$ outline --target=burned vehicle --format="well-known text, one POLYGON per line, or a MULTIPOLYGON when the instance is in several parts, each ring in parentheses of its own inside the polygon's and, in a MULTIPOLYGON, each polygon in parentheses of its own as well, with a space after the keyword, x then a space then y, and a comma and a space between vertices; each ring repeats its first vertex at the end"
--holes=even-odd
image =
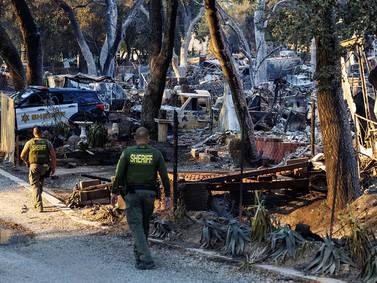
MULTIPOLYGON (((195 90, 195 93, 183 93, 173 94, 177 97, 170 97, 166 100, 167 104, 162 105, 160 111, 162 116, 161 118, 171 121, 171 125, 173 123, 174 111, 177 111, 177 115, 179 124, 179 128, 189 129, 206 127, 210 123, 211 119, 211 96, 209 92, 204 90, 195 90)), ((140 118, 141 113, 142 109, 141 105, 136 105, 131 108, 132 115, 136 118, 140 118)))

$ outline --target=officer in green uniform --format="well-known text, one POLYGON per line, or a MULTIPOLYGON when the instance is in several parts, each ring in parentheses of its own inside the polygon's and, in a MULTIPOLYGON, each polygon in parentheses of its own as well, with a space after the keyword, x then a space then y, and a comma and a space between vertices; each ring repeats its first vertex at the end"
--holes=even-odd
POLYGON ((43 189, 43 185, 44 179, 51 169, 51 175, 55 174, 56 164, 56 156, 55 151, 51 142, 46 139, 42 139, 42 130, 38 127, 33 128, 33 133, 34 137, 26 143, 21 153, 21 158, 29 168, 29 181, 32 188, 33 194, 34 206, 39 212, 43 212, 42 193, 43 189))
POLYGON ((126 205, 126 213, 128 224, 134 237, 134 251, 136 262, 136 268, 141 269, 153 269, 155 266, 148 245, 149 221, 154 209, 154 203, 158 189, 157 174, 158 172, 165 190, 166 204, 168 209, 170 206, 170 184, 165 163, 161 152, 149 145, 149 133, 146 128, 141 127, 136 130, 135 136, 136 146, 129 147, 124 150, 117 165, 115 177, 112 189, 112 203, 114 203, 119 193, 124 197, 126 205))

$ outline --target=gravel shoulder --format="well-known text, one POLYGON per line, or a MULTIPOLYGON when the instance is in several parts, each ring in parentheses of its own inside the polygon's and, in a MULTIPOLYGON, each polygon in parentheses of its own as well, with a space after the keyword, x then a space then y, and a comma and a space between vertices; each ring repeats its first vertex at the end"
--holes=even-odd
POLYGON ((146 282, 241 282, 296 282, 285 278, 278 278, 272 274, 255 272, 243 273, 237 271, 237 266, 211 261, 206 258, 186 252, 164 248, 152 244, 152 250, 158 266, 157 270, 149 271, 138 271, 134 267, 132 240, 129 233, 115 234, 98 228, 86 226, 74 222, 58 209, 45 202, 46 213, 36 213, 32 208, 31 195, 27 190, 4 177, 0 175, 0 220, 19 224, 33 233, 33 239, 26 244, 12 245, 0 245, 0 282, 146 282), (21 209, 24 205, 28 209, 21 209))

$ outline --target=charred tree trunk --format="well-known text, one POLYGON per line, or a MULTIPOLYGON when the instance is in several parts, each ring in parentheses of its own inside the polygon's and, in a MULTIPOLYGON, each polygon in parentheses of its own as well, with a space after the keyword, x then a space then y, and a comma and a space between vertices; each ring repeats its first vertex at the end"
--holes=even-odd
POLYGON ((317 51, 316 61, 317 69, 316 75, 318 86, 318 108, 324 149, 327 181, 328 191, 327 202, 329 206, 333 205, 334 196, 336 193, 336 209, 342 209, 360 193, 360 185, 358 175, 356 156, 352 143, 351 132, 347 113, 345 103, 341 95, 341 84, 340 57, 338 53, 338 45, 335 34, 335 24, 334 9, 335 1, 331 1, 326 7, 321 7, 320 17, 323 21, 319 33, 316 37, 317 51))
POLYGON ((246 129, 245 130, 249 147, 249 161, 253 161, 257 159, 258 155, 255 142, 254 127, 251 117, 248 111, 246 100, 244 93, 242 84, 229 49, 225 41, 217 13, 216 0, 205 0, 206 16, 211 37, 212 48, 216 57, 219 61, 225 77, 228 83, 230 88, 238 119, 241 126, 245 125, 246 129))
POLYGON ((25 77, 25 73, 23 67, 22 62, 18 53, 18 51, 12 42, 4 28, 0 25, 0 57, 4 59, 6 63, 9 68, 14 87, 17 90, 23 90, 26 86, 25 77))
POLYGON ((81 28, 74 11, 73 10, 67 3, 61 0, 55 0, 58 4, 61 9, 66 13, 71 23, 73 29, 75 33, 76 39, 81 51, 81 53, 85 60, 87 65, 87 70, 88 74, 93 75, 97 75, 97 69, 93 54, 90 49, 88 45, 82 32, 81 28))
POLYGON ((27 80, 28 84, 35 85, 43 85, 43 56, 42 51, 41 38, 38 27, 25 0, 12 0, 12 3, 16 11, 17 17, 20 25, 23 38, 26 46, 28 63, 27 64, 27 80))
POLYGON ((144 96, 142 108, 142 122, 151 132, 153 138, 157 137, 157 126, 154 119, 158 117, 166 82, 166 74, 172 59, 174 43, 176 17, 177 15, 178 0, 167 1, 165 17, 163 17, 163 9, 162 0, 150 0, 150 24, 152 32, 150 38, 150 44, 151 48, 149 60, 150 76, 150 80, 148 84, 146 92, 144 96))

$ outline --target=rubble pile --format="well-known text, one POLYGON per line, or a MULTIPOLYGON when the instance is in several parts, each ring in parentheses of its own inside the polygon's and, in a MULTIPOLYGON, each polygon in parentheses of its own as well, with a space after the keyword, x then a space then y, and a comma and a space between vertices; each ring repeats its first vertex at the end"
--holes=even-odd
MULTIPOLYGON (((158 142, 173 146, 173 113, 177 111, 179 128, 178 147, 187 149, 184 159, 188 158, 196 165, 212 166, 228 170, 239 165, 239 154, 240 127, 230 91, 225 82, 219 61, 211 57, 202 57, 190 58, 186 76, 177 80, 171 72, 166 85, 159 117, 154 121, 159 125, 158 142)), ((277 55, 273 55, 267 59, 268 71, 268 82, 251 87, 252 77, 250 73, 249 60, 242 55, 236 53, 234 57, 244 88, 248 109, 255 126, 256 145, 263 164, 269 166, 280 164, 290 158, 307 156, 311 137, 310 123, 314 86, 308 66, 305 66, 295 52, 282 52, 277 55)), ((59 139, 55 144, 60 157, 65 158, 79 155, 78 152, 85 152, 87 157, 96 156, 98 147, 108 150, 113 149, 119 150, 133 140, 132 134, 141 124, 142 101, 146 90, 149 68, 147 64, 137 64, 122 67, 115 79, 104 76, 90 76, 79 73, 74 75, 48 75, 47 79, 50 87, 71 87, 91 89, 97 92, 107 113, 107 120, 105 124, 106 136, 103 129, 97 126, 87 126, 86 130, 89 134, 85 143, 85 133, 82 129, 72 128, 58 135, 59 139), (95 134, 102 132, 102 138, 95 134)), ((318 134, 318 119, 315 120, 316 148, 321 151, 321 142, 318 134)))
MULTIPOLYGON (((263 85, 255 89, 251 92, 246 93, 249 110, 255 126, 255 132, 257 149, 260 153, 262 159, 269 160, 271 164, 278 164, 288 159, 287 155, 291 158, 296 158, 310 155, 311 126, 310 126, 312 95, 313 89, 309 88, 303 89, 289 85, 287 82, 275 81, 274 84, 271 83, 263 85)), ((212 107, 212 112, 214 124, 214 134, 208 136, 208 131, 196 128, 186 132, 179 134, 179 146, 191 146, 190 155, 196 160, 205 163, 212 162, 212 164, 218 163, 222 164, 221 168, 229 168, 228 162, 234 162, 239 163, 234 157, 229 147, 231 143, 229 140, 240 139, 238 124, 231 123, 229 119, 233 119, 236 115, 231 97, 228 90, 226 88, 223 97, 217 97, 216 102, 212 107), (224 119, 223 114, 227 112, 229 117, 224 119), (224 113, 224 108, 227 109, 224 113)), ((317 118, 315 121, 315 128, 316 144, 317 150, 321 151, 321 141, 318 134, 319 130, 319 122, 317 118)))
POLYGON ((239 134, 229 131, 223 133, 219 132, 213 134, 209 136, 200 142, 195 144, 191 147, 191 157, 202 162, 208 163, 209 162, 215 162, 221 164, 221 168, 225 169, 229 169, 229 166, 231 166, 232 161, 229 149, 229 146, 232 139, 239 138, 239 134))

